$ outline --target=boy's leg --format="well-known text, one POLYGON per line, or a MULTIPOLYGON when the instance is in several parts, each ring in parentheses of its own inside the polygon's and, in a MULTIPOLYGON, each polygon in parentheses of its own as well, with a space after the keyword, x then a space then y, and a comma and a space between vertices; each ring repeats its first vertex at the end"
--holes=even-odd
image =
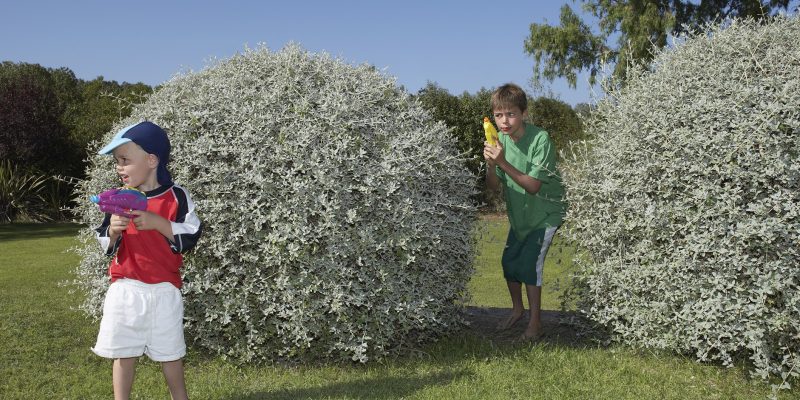
POLYGON ((530 248, 537 257, 534 270, 535 274, 535 284, 526 283, 526 291, 529 303, 530 311, 530 318, 528 326, 522 336, 524 340, 537 339, 541 334, 541 294, 542 276, 543 268, 546 256, 554 235, 558 227, 550 227, 540 232, 541 238, 531 244, 530 248))
POLYGON ((134 378, 137 358, 118 358, 113 361, 112 377, 115 400, 125 400, 129 399, 134 378))
POLYGON ((523 339, 537 339, 541 334, 541 291, 542 287, 528 284, 526 284, 526 289, 530 310, 530 317, 528 325, 523 335, 523 339))
POLYGON ((518 322, 522 317, 524 313, 524 309, 522 301, 521 288, 521 283, 507 280, 507 285, 512 302, 512 313, 509 318, 499 325, 499 329, 508 329, 518 322))
POLYGON ((172 398, 174 400, 188 400, 188 396, 185 385, 183 364, 181 359, 167 362, 161 362, 162 370, 172 398))

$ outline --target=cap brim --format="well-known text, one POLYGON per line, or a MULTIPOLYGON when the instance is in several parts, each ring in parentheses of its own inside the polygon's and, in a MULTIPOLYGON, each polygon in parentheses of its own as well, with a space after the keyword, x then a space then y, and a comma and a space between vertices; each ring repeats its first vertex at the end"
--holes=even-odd
POLYGON ((118 147, 126 143, 132 142, 131 139, 120 137, 115 138, 108 144, 99 151, 98 154, 103 155, 107 155, 112 154, 113 150, 118 147))

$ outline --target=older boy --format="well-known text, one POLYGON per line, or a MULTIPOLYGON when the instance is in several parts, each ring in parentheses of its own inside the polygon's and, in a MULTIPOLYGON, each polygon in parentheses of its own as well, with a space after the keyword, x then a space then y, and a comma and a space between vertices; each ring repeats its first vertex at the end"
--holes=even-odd
POLYGON ((494 119, 501 133, 496 147, 485 143, 484 154, 487 164, 486 185, 491 190, 497 190, 502 183, 509 221, 511 226, 502 258, 502 264, 513 307, 512 315, 500 325, 500 329, 508 329, 522 318, 524 311, 521 294, 521 284, 525 283, 530 310, 530 319, 521 339, 529 340, 538 338, 541 334, 541 299, 542 269, 547 251, 556 230, 561 223, 565 208, 563 201, 563 189, 560 175, 556 168, 556 150, 546 130, 524 122, 527 115, 527 97, 523 90, 514 84, 505 84, 492 93, 491 102, 494 119))
POLYGON ((166 166, 169 159, 170 143, 163 129, 151 122, 141 122, 120 130, 109 144, 100 150, 100 154, 112 154, 116 162, 116 170, 124 185, 139 189, 147 194, 147 211, 132 210, 133 218, 107 214, 97 232, 99 241, 106 254, 114 256, 109 267, 111 282, 104 301, 103 315, 96 344, 92 350, 100 356, 113 359, 113 384, 115 399, 128 399, 132 388, 137 358, 144 354, 161 365, 172 399, 187 399, 182 360, 186 352, 183 334, 183 306, 180 290, 182 283, 179 269, 182 264, 182 254, 194 247, 201 233, 201 224, 195 212, 195 207, 186 190, 173 183, 166 166))

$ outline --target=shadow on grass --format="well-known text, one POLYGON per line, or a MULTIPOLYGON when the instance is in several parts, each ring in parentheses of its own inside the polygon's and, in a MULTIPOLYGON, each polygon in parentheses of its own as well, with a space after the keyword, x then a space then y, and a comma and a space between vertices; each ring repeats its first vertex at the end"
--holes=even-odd
POLYGON ((356 380, 348 382, 339 382, 322 386, 285 389, 279 389, 269 392, 259 392, 235 395, 227 399, 234 400, 262 400, 295 399, 339 398, 356 399, 393 398, 405 398, 422 389, 434 386, 446 386, 457 380, 468 379, 474 374, 464 369, 454 371, 448 371, 429 374, 398 377, 387 377, 356 380))
MULTIPOLYGON (((455 332, 436 341, 416 346, 405 347, 396 353, 387 355, 385 360, 394 365, 415 365, 421 361, 427 365, 449 368, 467 361, 494 358, 516 357, 519 353, 529 351, 532 346, 542 345, 553 348, 569 348, 574 349, 605 348, 601 343, 607 339, 598 333, 586 330, 582 320, 577 312, 542 310, 543 335, 537 340, 520 340, 528 321, 527 316, 523 318, 510 329, 502 330, 497 329, 498 324, 511 314, 511 308, 481 307, 465 307, 465 318, 468 324, 462 330, 455 332)), ((189 348, 190 358, 197 361, 210 361, 216 359, 218 355, 196 344, 191 344, 189 348)), ((287 366, 306 365, 335 366, 339 364, 334 361, 318 361, 313 364, 302 362, 287 362, 287 366)))
POLYGON ((513 346, 535 343, 549 344, 560 347, 583 348, 602 347, 599 343, 606 339, 597 332, 588 331, 586 323, 576 311, 541 310, 542 336, 534 341, 520 339, 528 322, 527 314, 509 329, 502 330, 497 327, 511 315, 511 308, 486 307, 476 307, 472 306, 466 308, 466 316, 469 326, 465 328, 464 333, 472 334, 481 340, 487 340, 498 346, 513 346))
POLYGON ((6 241, 22 239, 42 239, 67 236, 75 236, 82 225, 73 223, 5 223, 0 225, 0 241, 6 241))

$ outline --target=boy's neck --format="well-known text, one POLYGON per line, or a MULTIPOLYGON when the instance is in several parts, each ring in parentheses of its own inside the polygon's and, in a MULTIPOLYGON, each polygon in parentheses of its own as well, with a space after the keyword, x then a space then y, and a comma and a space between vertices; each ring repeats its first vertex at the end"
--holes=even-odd
POLYGON ((158 188, 160 185, 155 176, 153 176, 145 182, 140 185, 135 189, 137 189, 143 192, 148 192, 158 188))
POLYGON ((514 142, 518 141, 525 135, 526 131, 526 125, 524 122, 517 131, 510 134, 509 135, 514 142))

